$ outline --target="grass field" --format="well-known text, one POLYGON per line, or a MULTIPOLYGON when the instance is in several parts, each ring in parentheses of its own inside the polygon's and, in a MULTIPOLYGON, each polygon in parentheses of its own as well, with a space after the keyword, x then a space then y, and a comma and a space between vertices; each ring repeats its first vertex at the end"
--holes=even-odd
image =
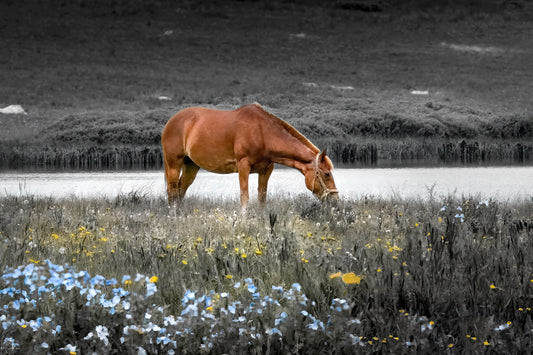
MULTIPOLYGON (((530 39, 532 6, 528 1, 446 2, 384 2, 375 13, 361 5, 377 3, 373 1, 303 2, 223 1, 131 2, 29 0, 0 3, 0 34, 3 45, 0 61, 0 105, 21 104, 29 115, 0 115, 0 155, 3 167, 33 166, 41 165, 37 152, 55 150, 58 162, 99 149, 96 160, 117 151, 128 161, 128 150, 157 151, 159 135, 166 120, 180 108, 196 105, 230 109, 256 101, 292 124, 320 146, 348 142, 364 147, 366 141, 387 140, 393 152, 405 147, 412 152, 419 152, 425 140, 438 140, 460 149, 459 142, 482 145, 486 141, 500 145, 499 150, 517 150, 519 158, 502 157, 502 162, 529 163, 533 154, 531 100, 533 70, 530 64, 533 48, 530 39), (428 95, 413 95, 413 91, 427 91, 428 95)), ((379 160, 386 161, 391 156, 384 145, 376 144, 379 160)), ((430 153, 432 161, 443 161, 437 153, 430 153)), ((136 159, 132 165, 144 166, 136 159)), ((75 164, 58 167, 76 168, 75 164)))
POLYGON ((371 199, 345 200, 334 206, 323 206, 304 197, 271 201, 264 210, 252 209, 243 216, 237 204, 214 200, 188 200, 178 209, 169 208, 165 201, 135 194, 108 199, 9 197, 0 199, 0 255, 2 274, 0 281, 0 351, 4 353, 55 353, 61 350, 73 353, 137 353, 141 348, 148 352, 203 353, 412 353, 525 353, 533 346, 533 235, 533 204, 529 201, 506 203, 465 198, 421 201, 371 199))

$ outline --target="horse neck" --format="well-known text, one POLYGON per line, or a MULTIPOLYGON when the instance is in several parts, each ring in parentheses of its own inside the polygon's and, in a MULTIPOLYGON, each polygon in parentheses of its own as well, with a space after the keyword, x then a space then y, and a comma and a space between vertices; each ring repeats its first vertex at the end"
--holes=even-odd
POLYGON ((313 168, 316 157, 319 152, 314 150, 314 149, 292 137, 292 139, 285 140, 282 142, 277 142, 278 147, 272 147, 270 150, 272 154, 271 160, 276 163, 290 167, 295 168, 305 174, 308 170, 313 168))

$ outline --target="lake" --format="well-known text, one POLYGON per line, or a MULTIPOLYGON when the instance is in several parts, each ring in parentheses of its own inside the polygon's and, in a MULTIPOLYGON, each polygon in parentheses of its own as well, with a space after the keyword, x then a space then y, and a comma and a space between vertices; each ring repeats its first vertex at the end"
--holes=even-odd
MULTIPOLYGON (((443 168, 400 168, 338 169, 333 172, 341 197, 356 198, 367 196, 410 198, 429 198, 430 192, 436 197, 452 195, 459 197, 463 195, 507 201, 533 197, 533 167, 447 167, 443 168)), ((164 171, 129 171, 127 172, 81 172, 35 173, 13 172, 0 173, 0 195, 29 195, 63 197, 74 195, 80 197, 115 196, 122 193, 137 191, 154 196, 163 196, 165 192, 164 171)), ((195 181, 188 191, 188 195, 238 200, 239 194, 238 174, 221 175, 200 171, 195 181)), ((303 176, 297 170, 277 168, 272 175, 269 185, 269 196, 295 196, 301 194, 312 195, 305 187, 303 176)), ((250 176, 250 193, 252 201, 257 199, 257 175, 250 176)))

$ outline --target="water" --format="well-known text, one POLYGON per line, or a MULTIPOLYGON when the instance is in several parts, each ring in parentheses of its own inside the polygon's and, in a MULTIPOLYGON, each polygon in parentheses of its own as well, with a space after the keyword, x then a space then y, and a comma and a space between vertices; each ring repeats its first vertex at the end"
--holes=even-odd
MULTIPOLYGON (((495 167, 455 168, 398 168, 376 169, 338 169, 333 172, 341 197, 356 198, 367 196, 410 198, 428 198, 431 194, 436 197, 452 195, 459 197, 464 195, 501 200, 518 200, 533 197, 533 167, 495 167)), ((114 196, 137 191, 154 196, 165 196, 164 175, 162 171, 142 171, 140 172, 87 172, 65 173, 0 173, 0 195, 29 195, 63 197, 74 195, 80 197, 114 196)), ((239 196, 238 174, 221 175, 200 171, 197 178, 186 194, 190 195, 237 200, 239 196)), ((276 168, 269 182, 269 196, 295 196, 301 194, 312 195, 305 187, 303 176, 297 170, 276 168)), ((257 198, 257 175, 250 175, 250 194, 252 201, 257 198)))

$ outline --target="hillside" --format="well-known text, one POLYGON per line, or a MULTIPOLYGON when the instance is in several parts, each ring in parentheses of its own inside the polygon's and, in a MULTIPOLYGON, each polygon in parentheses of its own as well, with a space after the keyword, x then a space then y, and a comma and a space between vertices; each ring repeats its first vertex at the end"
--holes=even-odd
POLYGON ((297 1, 158 1, 29 1, 0 3, 0 34, 4 48, 0 57, 0 107, 21 104, 29 115, 1 115, 0 166, 42 165, 41 160, 62 161, 66 155, 111 154, 146 151, 157 155, 159 134, 166 120, 180 108, 196 105, 230 109, 256 101, 292 124, 319 145, 336 149, 337 158, 345 163, 396 160, 392 154, 401 146, 408 159, 443 161, 441 151, 450 143, 458 155, 462 146, 491 146, 503 163, 529 163, 533 150, 532 131, 533 47, 533 5, 525 1, 457 2, 452 6, 446 2, 342 1, 328 3, 297 1), (425 157, 416 156, 422 148, 425 157))

